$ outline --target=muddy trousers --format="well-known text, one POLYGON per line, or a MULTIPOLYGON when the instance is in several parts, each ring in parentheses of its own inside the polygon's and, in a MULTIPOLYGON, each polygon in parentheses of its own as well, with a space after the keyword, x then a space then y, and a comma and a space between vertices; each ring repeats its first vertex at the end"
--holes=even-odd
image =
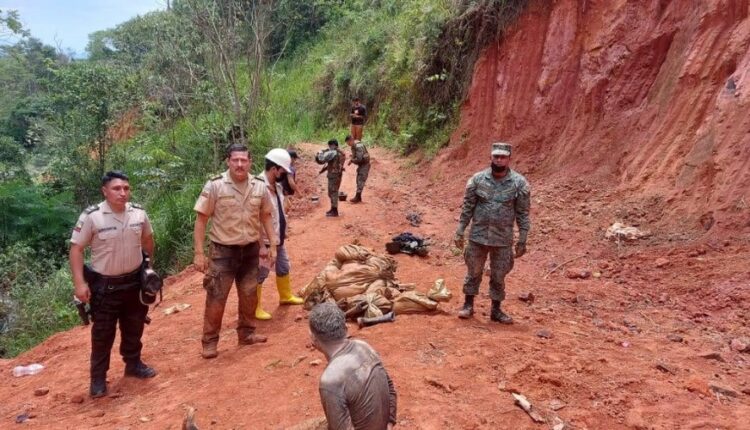
POLYGON ((370 165, 369 161, 365 164, 359 165, 357 169, 356 178, 356 193, 362 193, 366 182, 369 175, 370 165))
POLYGON ((339 174, 335 176, 328 176, 328 195, 330 199, 331 203, 331 208, 337 208, 339 199, 338 195, 343 175, 339 174))
POLYGON ((91 316, 93 323, 91 330, 91 378, 104 378, 109 368, 112 347, 115 339, 117 326, 119 322, 121 339, 120 346, 120 353, 125 363, 132 366, 140 362, 142 346, 141 340, 148 308, 140 302, 139 295, 140 286, 136 285, 111 287, 106 285, 100 285, 92 286, 91 311, 91 316))
POLYGON ((238 298, 238 315, 237 332, 238 336, 241 340, 254 333, 255 327, 251 324, 257 303, 256 293, 259 258, 259 246, 257 241, 246 245, 223 245, 212 242, 209 249, 210 257, 209 267, 204 279, 203 284, 206 294, 202 342, 204 346, 218 343, 225 308, 231 286, 235 282, 238 298))
POLYGON ((479 288, 482 278, 485 264, 488 254, 490 259, 490 299, 496 301, 502 301, 505 297, 505 287, 504 278, 512 270, 514 263, 512 247, 498 247, 483 245, 469 240, 464 254, 464 258, 467 268, 467 274, 465 278, 463 289, 463 294, 475 296, 479 293, 479 288))

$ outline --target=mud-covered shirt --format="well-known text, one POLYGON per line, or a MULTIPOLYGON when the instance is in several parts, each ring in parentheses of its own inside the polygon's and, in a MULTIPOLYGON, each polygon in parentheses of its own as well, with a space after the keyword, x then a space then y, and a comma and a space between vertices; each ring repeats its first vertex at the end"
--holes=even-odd
POLYGON ((195 211, 212 218, 210 230, 208 236, 211 241, 225 245, 246 245, 259 240, 262 227, 261 222, 262 212, 272 213, 273 205, 263 178, 249 177, 246 184, 234 184, 229 171, 225 171, 222 175, 207 182, 204 187, 194 206, 195 211))
POLYGON ((356 165, 364 165, 370 163, 370 157, 366 147, 363 142, 357 142, 352 146, 351 151, 352 155, 351 156, 352 163, 356 165))
POLYGON ((89 208, 81 214, 74 228, 70 239, 72 243, 85 247, 91 245, 91 267, 97 272, 105 276, 118 276, 130 273, 139 268, 143 261, 142 250, 142 240, 152 235, 152 228, 147 214, 140 206, 130 203, 126 204, 124 212, 120 213, 114 212, 106 201, 89 208))
POLYGON ((530 228, 530 187, 526 179, 520 174, 511 169, 503 178, 497 179, 493 177, 491 167, 475 174, 466 184, 463 206, 456 235, 463 235, 466 228, 471 221, 469 240, 488 246, 512 247, 514 222, 518 223, 519 235, 519 242, 525 242, 530 228))
POLYGON ((367 343, 357 340, 349 340, 346 345, 333 356, 321 377, 319 391, 329 430, 385 430, 389 422, 396 424, 397 408, 397 396, 392 381, 384 368, 378 355, 367 343))

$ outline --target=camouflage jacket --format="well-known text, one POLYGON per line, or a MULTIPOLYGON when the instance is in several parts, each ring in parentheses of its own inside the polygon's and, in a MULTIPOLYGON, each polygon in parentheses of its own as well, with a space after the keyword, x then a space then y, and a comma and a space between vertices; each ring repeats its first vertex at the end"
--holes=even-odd
POLYGON ((356 165, 364 165, 369 163, 370 157, 366 147, 363 142, 358 142, 351 148, 352 158, 352 163, 356 165))
POLYGON ((526 179, 520 174, 512 170, 503 178, 497 181, 493 178, 491 169, 489 168, 477 173, 467 182, 462 210, 458 228, 456 234, 463 236, 466 227, 472 221, 469 240, 488 246, 511 247, 513 242, 513 230, 514 222, 518 223, 519 235, 519 242, 526 242, 530 224, 529 212, 530 208, 530 187, 526 179))
POLYGON ((339 149, 334 150, 328 149, 318 153, 316 161, 321 164, 326 164, 327 178, 336 177, 342 175, 346 156, 347 155, 339 149))

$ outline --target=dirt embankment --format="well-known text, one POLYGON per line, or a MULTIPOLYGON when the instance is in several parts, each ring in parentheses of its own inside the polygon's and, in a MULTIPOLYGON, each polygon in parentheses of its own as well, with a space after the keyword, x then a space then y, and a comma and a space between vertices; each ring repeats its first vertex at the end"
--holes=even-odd
POLYGON ((517 167, 537 178, 597 178, 634 199, 651 199, 665 222, 688 229, 722 231, 750 231, 750 25, 748 0, 694 1, 598 1, 562 0, 553 2, 532 0, 528 9, 502 41, 488 48, 477 65, 469 95, 463 106, 460 125, 451 138, 451 146, 439 156, 443 171, 450 172, 488 163, 485 147, 491 140, 506 140, 515 144, 517 167))

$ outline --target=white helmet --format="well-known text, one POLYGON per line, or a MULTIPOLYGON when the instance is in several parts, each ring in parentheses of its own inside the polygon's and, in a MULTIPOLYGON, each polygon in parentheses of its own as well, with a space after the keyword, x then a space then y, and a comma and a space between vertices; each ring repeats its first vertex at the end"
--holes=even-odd
POLYGON ((271 161, 281 167, 288 172, 291 173, 291 157, 288 152, 288 151, 282 148, 274 148, 265 155, 265 159, 271 161))

